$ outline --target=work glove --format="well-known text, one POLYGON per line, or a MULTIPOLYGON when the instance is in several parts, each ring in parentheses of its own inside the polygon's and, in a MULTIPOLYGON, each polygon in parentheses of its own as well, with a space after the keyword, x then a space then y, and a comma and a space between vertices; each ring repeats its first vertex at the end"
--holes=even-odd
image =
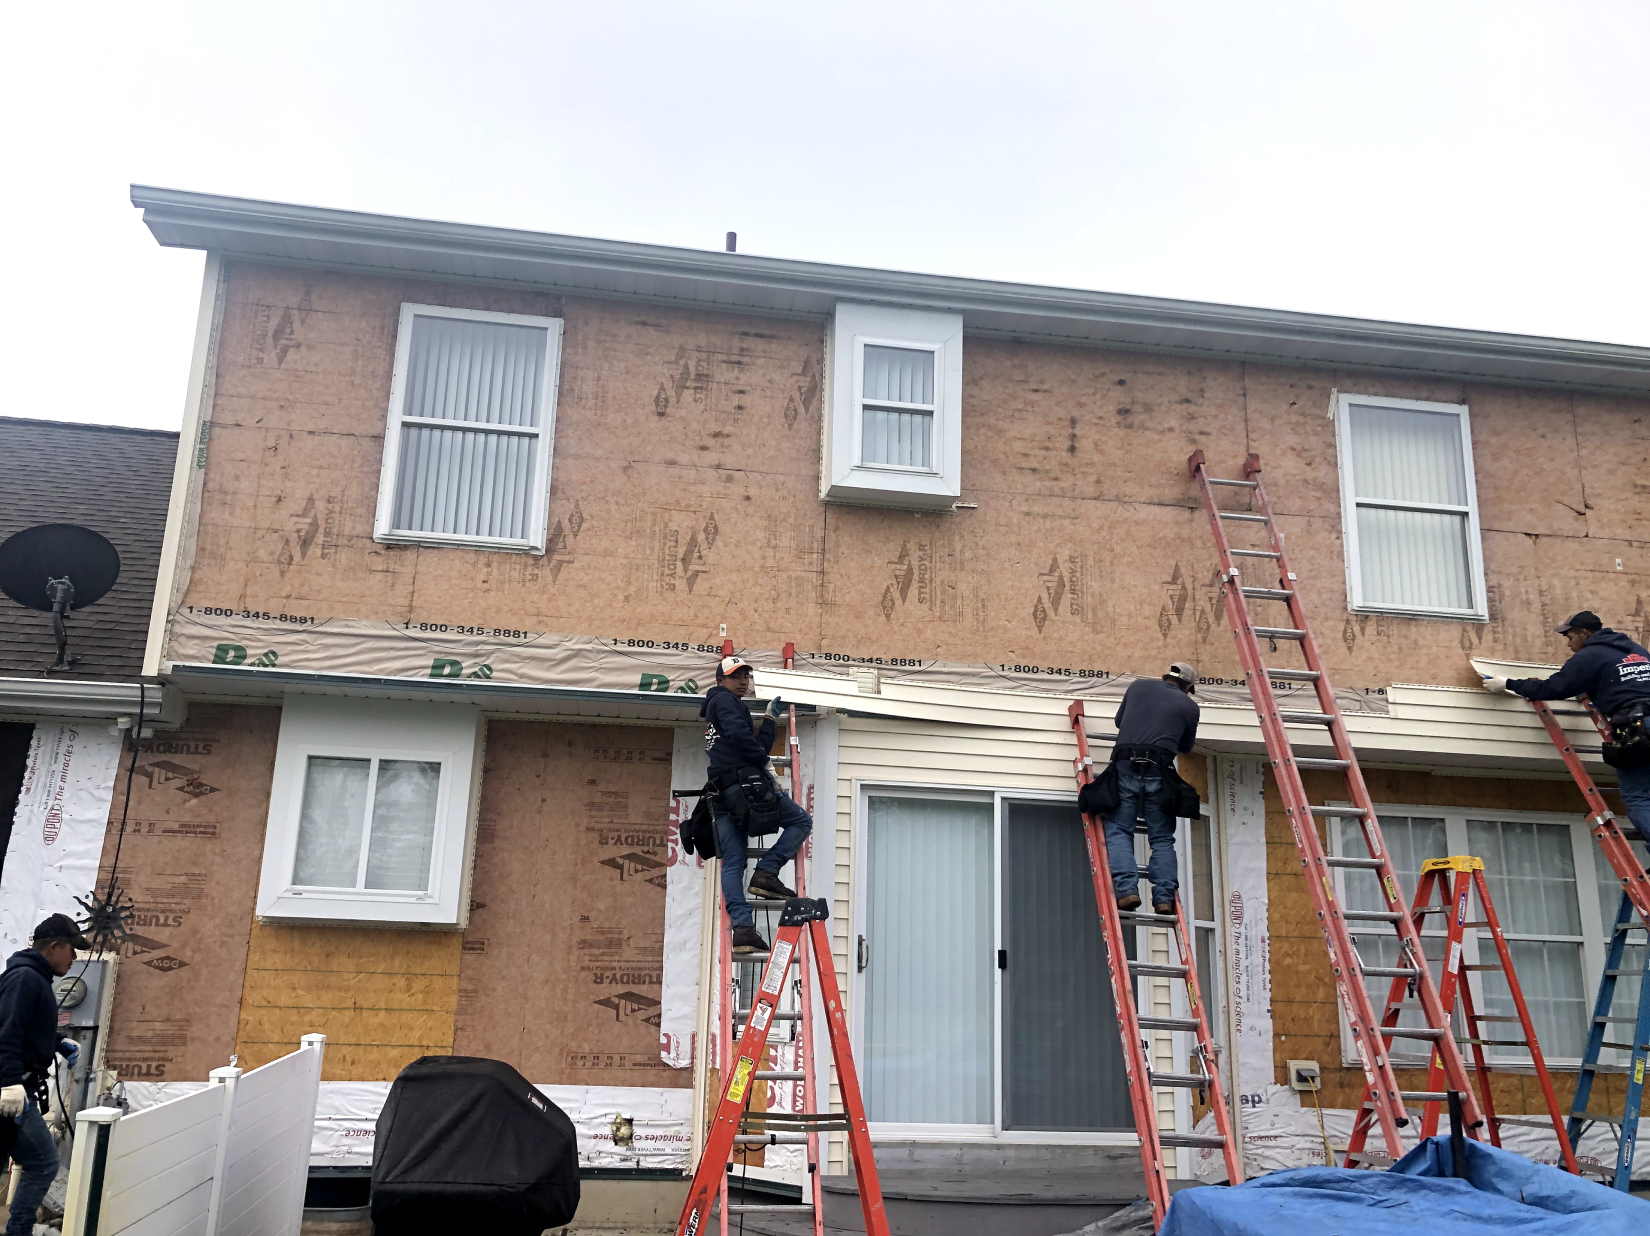
POLYGON ((80 1052, 78 1043, 72 1039, 65 1038, 60 1041, 57 1050, 58 1054, 63 1057, 69 1070, 73 1070, 77 1063, 80 1052))
POLYGON ((25 1087, 19 1083, 0 1088, 0 1116, 14 1118, 22 1114, 27 1103, 27 1093, 25 1087))
POLYGON ((1510 693, 1508 686, 1508 679, 1504 676, 1482 675, 1484 690, 1493 693, 1510 693))
POLYGON ((787 706, 781 698, 777 696, 767 703, 766 715, 777 720, 786 713, 787 706))

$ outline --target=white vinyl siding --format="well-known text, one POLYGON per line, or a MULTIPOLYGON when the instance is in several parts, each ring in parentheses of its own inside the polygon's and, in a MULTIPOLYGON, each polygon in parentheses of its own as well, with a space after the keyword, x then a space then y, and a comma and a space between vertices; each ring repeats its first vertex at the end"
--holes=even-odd
POLYGON ((382 540, 543 551, 562 320, 406 304, 402 308, 375 535, 382 540))
POLYGON ((1357 396, 1341 396, 1337 422, 1349 594, 1352 610, 1477 619, 1487 618, 1467 407, 1357 396))

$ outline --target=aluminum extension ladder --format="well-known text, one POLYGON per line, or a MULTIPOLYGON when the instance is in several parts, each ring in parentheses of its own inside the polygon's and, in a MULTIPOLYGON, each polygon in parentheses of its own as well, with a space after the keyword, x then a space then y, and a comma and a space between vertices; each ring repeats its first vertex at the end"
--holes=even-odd
MULTIPOLYGON (((1453 1012, 1459 999, 1466 1035, 1463 1045, 1470 1046, 1491 1142, 1500 1147, 1500 1129, 1504 1124, 1551 1128, 1555 1134, 1566 1171, 1579 1174, 1563 1115, 1488 887, 1482 860, 1470 855, 1425 860, 1413 901, 1413 916, 1444 915, 1447 923, 1440 991, 1442 1005, 1453 1012), (1547 1117, 1501 1116, 1495 1112, 1490 1076, 1492 1068, 1484 1047, 1521 1047, 1527 1049, 1546 1104, 1547 1117), (1502 971, 1515 1009, 1515 1014, 1479 1013, 1466 974, 1471 971, 1502 971), (1495 947, 1496 962, 1466 963, 1462 950, 1467 928, 1486 931, 1495 947), (1518 1023, 1523 1038, 1492 1037, 1494 1023, 1518 1023), (1468 919, 1470 901, 1475 894, 1482 919, 1468 919)), ((1383 1025, 1397 1023, 1409 984, 1399 978, 1393 982, 1383 1025)), ((1425 1105, 1420 1137, 1427 1139, 1437 1134, 1441 1103, 1430 1099, 1425 1105)), ((1441 1064, 1434 1053, 1429 1069, 1428 1091, 1437 1092, 1443 1080, 1441 1064)), ((1368 1129, 1365 1124, 1349 1145, 1347 1160, 1360 1159, 1368 1129)))
MULTIPOLYGON (((1105 937, 1108 971, 1122 1042, 1125 1073, 1155 1227, 1163 1224, 1170 1198, 1164 1148, 1221 1148, 1230 1184, 1242 1183, 1243 1177, 1218 1068, 1181 899, 1177 898, 1174 915, 1119 911, 1109 865, 1103 822, 1097 815, 1081 815, 1097 906, 1105 937), (1201 1090, 1215 1120, 1217 1134, 1163 1133, 1158 1130, 1154 1086, 1201 1090), (1143 1031, 1162 1030, 1195 1034, 1192 1060, 1202 1069, 1185 1074, 1153 1072, 1143 1031), (1137 1005, 1136 981, 1162 976, 1184 983, 1189 1018, 1140 1016, 1137 1005), (1173 928, 1178 964, 1160 964, 1128 960, 1123 924, 1173 928)), ((1094 778, 1083 701, 1075 700, 1067 709, 1079 753, 1073 767, 1079 789, 1094 778)))
MULTIPOLYGON (((757 913, 780 913, 768 953, 732 955, 730 922, 721 901, 719 880, 711 911, 718 916, 718 993, 717 1064, 721 1071, 721 1094, 677 1228, 678 1236, 703 1236, 714 1206, 721 1236, 727 1236, 730 1215, 752 1213, 809 1217, 814 1236, 824 1236, 820 1134, 839 1129, 847 1133, 868 1236, 888 1236, 888 1228, 827 930, 828 903, 806 897, 806 844, 794 864, 796 898, 789 900, 749 899, 757 913), (806 1147, 805 1199, 799 1203, 730 1203, 728 1195, 736 1148, 747 1152, 780 1144, 806 1147), (818 979, 844 1112, 820 1112, 815 1057, 813 982, 818 979), (782 1081, 802 1084, 802 1111, 750 1110, 757 1086, 782 1081), (798 1069, 769 1068, 769 1036, 779 1023, 791 1023, 798 1069), (766 963, 754 993, 742 993, 734 982, 733 965, 766 963), (794 996, 793 1008, 781 1009, 787 991, 794 996), (798 971, 794 988, 788 978, 793 963, 798 971)), ((786 753, 771 762, 787 773, 792 799, 805 802, 795 704, 787 709, 786 753)), ((794 668, 794 643, 783 648, 783 668, 794 668)), ((746 853, 751 860, 767 852, 765 847, 750 847, 746 853)), ((734 652, 730 639, 723 644, 723 657, 734 652)))
POLYGON ((1357 1115, 1353 1133, 1378 1123, 1391 1160, 1404 1153, 1398 1130, 1410 1122, 1405 1100, 1424 1102, 1445 1097, 1440 1091, 1402 1092, 1390 1054, 1390 1040, 1400 1037, 1432 1042, 1448 1089, 1461 1092, 1466 1125, 1476 1139, 1484 1121, 1411 916, 1309 622, 1299 588, 1262 483, 1259 456, 1248 454, 1242 480, 1210 478, 1202 449, 1189 457, 1188 470, 1199 488, 1211 525, 1220 562, 1221 594, 1263 733, 1269 759, 1302 863, 1307 887, 1324 937, 1337 990, 1371 1094, 1357 1115), (1421 1028, 1383 1026, 1377 1018, 1364 980, 1371 977, 1400 978, 1415 985, 1426 1024, 1421 1028), (1344 910, 1334 895, 1332 868, 1372 870, 1388 907, 1383 911, 1344 910), (1398 966, 1367 966, 1357 952, 1349 923, 1387 924, 1396 932, 1398 966), (1368 857, 1327 856, 1317 830, 1317 820, 1357 819, 1368 857), (1352 806, 1313 805, 1306 793, 1303 771, 1339 772, 1352 806), (1288 732, 1288 726, 1323 726, 1334 758, 1297 757, 1288 732), (1280 707, 1272 683, 1310 683, 1316 692, 1317 709, 1280 707), (1279 641, 1299 643, 1306 668, 1267 667, 1259 644, 1264 638, 1275 652, 1279 641), (1266 548, 1233 548, 1226 533, 1227 523, 1255 525, 1267 535, 1266 548), (1250 492, 1255 512, 1223 511, 1214 499, 1214 485, 1250 492), (1254 625, 1249 614, 1249 601, 1277 602, 1287 611, 1287 625, 1254 625), (1268 586, 1247 586, 1235 561, 1255 559, 1268 586))
POLYGON ((1636 906, 1625 892, 1620 900, 1593 1013, 1567 1129, 1568 1142, 1577 1146, 1582 1135, 1595 1122, 1612 1126, 1617 1131, 1618 1153, 1611 1186, 1624 1192, 1629 1190, 1647 1063, 1650 1053, 1650 919, 1641 915, 1638 923, 1632 922, 1636 906), (1622 1117, 1588 1111, 1595 1077, 1606 1072, 1625 1074, 1627 1083, 1622 1117), (1618 977, 1639 972, 1641 986, 1636 1015, 1613 1015, 1618 977), (1646 957, 1642 972, 1623 969, 1628 933, 1636 930, 1646 932, 1646 957), (1629 1051, 1627 1065, 1605 1065, 1599 1061, 1604 1046, 1629 1051), (1633 1026, 1630 1042, 1608 1041, 1604 1036, 1612 1023, 1633 1026))

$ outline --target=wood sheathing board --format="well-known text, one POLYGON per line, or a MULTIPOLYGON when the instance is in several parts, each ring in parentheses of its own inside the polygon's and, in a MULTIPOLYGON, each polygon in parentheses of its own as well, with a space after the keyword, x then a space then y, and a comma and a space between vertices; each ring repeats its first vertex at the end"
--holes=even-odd
POLYGON ((252 1068, 291 1052, 305 1033, 327 1034, 324 1079, 346 1081, 391 1079, 417 1057, 452 1052, 458 983, 460 937, 453 931, 257 923, 251 936, 236 1047, 243 1068, 252 1068))
POLYGON ((818 502, 824 323, 516 290, 231 263, 196 560, 185 603, 306 616, 368 618, 689 641, 713 640, 721 623, 740 645, 871 655, 1156 673, 1169 659, 1193 659, 1206 674, 1237 677, 1235 654, 1218 602, 1212 537, 1183 465, 1190 450, 1205 447, 1218 472, 1231 473, 1248 450, 1258 450, 1337 684, 1378 690, 1395 681, 1475 685, 1464 654, 1547 661, 1560 651, 1550 627, 1583 605, 1642 638, 1650 635, 1650 508, 1639 489, 1650 442, 1646 401, 1303 368, 1164 357, 969 336, 964 349, 963 495, 979 509, 923 515, 818 502), (566 320, 545 556, 378 544, 371 537, 399 308, 402 301, 561 316, 566 320), (1488 624, 1347 615, 1331 392, 1335 391, 1470 404, 1491 616, 1488 624))
MULTIPOLYGON (((1277 1084, 1286 1084, 1286 1059, 1317 1059, 1323 1071, 1322 1106, 1352 1109, 1360 1101, 1364 1079, 1361 1069, 1342 1065, 1338 1010, 1326 948, 1302 876, 1302 865, 1270 768, 1266 775, 1266 818, 1274 1060, 1277 1084)), ((1425 814, 1423 807, 1575 813, 1583 805, 1572 783, 1562 781, 1453 777, 1397 770, 1365 769, 1364 775, 1376 803, 1417 804, 1416 814, 1425 814)), ((1544 1112, 1544 1101, 1535 1078, 1492 1068, 1492 1095, 1501 1114, 1544 1112)), ((1304 773, 1308 798, 1314 803, 1345 801, 1345 786, 1335 773, 1304 773)), ((1618 1110, 1624 1101, 1623 1078, 1601 1075, 1608 1103, 1594 1093, 1593 1110, 1618 1110)), ((1577 1079, 1574 1071, 1554 1071, 1551 1077, 1566 1112, 1577 1079)), ((1378 1013, 1384 1007, 1391 980, 1371 979, 1368 988, 1378 1013)), ((1425 1090, 1425 1070, 1399 1070, 1400 1081, 1406 1089, 1425 1090)), ((1324 823, 1319 821, 1319 836, 1328 843, 1324 823)), ((1415 888, 1407 887, 1404 893, 1413 901, 1415 888)), ((1594 988, 1586 986, 1589 1008, 1594 988)))
POLYGON ((658 1055, 664 921, 666 840, 673 730, 664 726, 589 725, 496 720, 489 723, 480 807, 469 926, 463 936, 455 1052, 504 1059, 537 1083, 565 1085, 690 1086, 690 1071, 665 1068, 658 1055))
POLYGON ((117 845, 120 851, 117 881, 135 906, 116 986, 106 1060, 124 1081, 204 1080, 210 1069, 226 1065, 236 1049, 236 1029, 265 828, 279 721, 278 708, 193 705, 185 729, 157 732, 139 751, 124 839, 119 828, 130 764, 129 753, 122 757, 113 792, 111 822, 103 854, 98 888, 106 888, 117 845))

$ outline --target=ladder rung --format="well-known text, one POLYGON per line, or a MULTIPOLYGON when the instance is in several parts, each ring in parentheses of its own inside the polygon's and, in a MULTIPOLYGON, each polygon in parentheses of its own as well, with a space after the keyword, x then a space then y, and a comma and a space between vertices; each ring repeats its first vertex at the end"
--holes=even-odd
POLYGON ((1250 489, 1258 488, 1258 482, 1246 480, 1216 478, 1205 475, 1204 480, 1210 485, 1250 489))
MULTIPOLYGON (((776 1022, 793 1021, 799 1021, 803 1015, 799 1012, 795 1011, 775 1011, 771 1016, 771 1020, 776 1022)), ((749 1009, 736 1010, 734 1015, 736 1020, 742 1021, 748 1019, 750 1011, 749 1009)))
POLYGON ((1625 1075, 1629 1070, 1627 1066, 1583 1061, 1579 1067, 1583 1071, 1589 1071, 1625 1075))
POLYGON ((1397 967, 1363 967, 1362 972, 1364 976, 1414 978, 1420 973, 1416 968, 1397 967))
POLYGON ((766 951, 754 951, 746 953, 735 952, 731 954, 733 962, 741 964, 764 962, 769 959, 770 953, 766 951))
POLYGON ((1348 1159, 1379 1166, 1390 1166, 1395 1160, 1389 1155, 1379 1152, 1366 1150, 1356 1151, 1349 1150, 1346 1155, 1348 1159))
POLYGON ((1166 977, 1184 977, 1188 972, 1188 966, 1144 962, 1128 961, 1128 970, 1135 975, 1166 977))
POLYGON ((1245 513, 1224 511, 1216 511, 1218 518, 1232 520, 1237 522, 1268 523, 1267 517, 1263 515, 1256 515, 1245 513))
POLYGON ((1226 1143, 1225 1138, 1217 1135, 1206 1135, 1186 1133, 1160 1133, 1158 1138, 1160 1146, 1180 1148, 1223 1148, 1226 1143))
POLYGON ((1379 1032, 1382 1036, 1390 1038, 1396 1037, 1429 1040, 1440 1040, 1446 1035, 1443 1029, 1395 1027, 1382 1027, 1379 1032))
POLYGON ((753 1075, 757 1080, 772 1081, 799 1081, 804 1080, 804 1074, 800 1071, 772 1070, 756 1070, 753 1075))
MULTIPOLYGON (((1611 1048, 1627 1052, 1633 1052, 1638 1049, 1634 1044, 1617 1042, 1615 1041, 1605 1040, 1600 1044, 1604 1048, 1611 1048)), ((1645 1048, 1650 1049, 1650 1044, 1647 1044, 1645 1048)))
POLYGON ((1286 601, 1293 597, 1294 593, 1289 590, 1252 587, 1241 587, 1240 592, 1247 598, 1286 601))
POLYGON ((730 1203, 727 1207, 728 1214, 759 1213, 780 1213, 813 1214, 813 1204, 808 1203, 770 1204, 752 1204, 730 1203))
MULTIPOLYGON (((1316 682, 1321 676, 1320 671, 1293 669, 1268 669, 1264 671, 1268 678, 1289 681, 1316 682)), ((1337 762, 1343 765, 1346 762, 1337 762)))
POLYGON ((1623 1122, 1622 1117, 1607 1114, 1588 1111, 1579 1115, 1571 1113, 1568 1119, 1596 1123, 1600 1123, 1620 1126, 1623 1122))
POLYGON ((1307 770, 1344 770, 1350 768, 1352 761, 1326 758, 1306 758, 1298 757, 1293 761, 1298 769, 1307 770))
POLYGON ((1187 1018, 1157 1017, 1140 1016, 1137 1020, 1137 1024, 1143 1029, 1179 1031, 1194 1031, 1198 1029, 1197 1019, 1187 1018))
POLYGON ((1403 916, 1397 912, 1377 911, 1362 911, 1344 910, 1341 917, 1348 921, 1363 921, 1391 923, 1395 924, 1401 922, 1403 916))
POLYGON ((1400 1096, 1403 1100, 1413 1102, 1446 1102, 1448 1098, 1448 1092, 1440 1091, 1400 1091, 1400 1096))
POLYGON ((1265 551, 1246 549, 1229 549, 1229 554, 1233 557, 1247 557, 1275 559, 1281 558, 1281 553, 1274 551, 1265 551))
POLYGON ((1293 640, 1304 640, 1306 631, 1291 628, 1271 627, 1252 627, 1252 632, 1258 638, 1293 640))
POLYGON ((1543 1118, 1535 1116, 1495 1116, 1497 1124, 1523 1127, 1542 1128, 1552 1129, 1553 1125, 1551 1118, 1543 1118))
POLYGON ((1484 964, 1473 964, 1463 965, 1461 968, 1466 971, 1474 971, 1483 972, 1500 971, 1503 967, 1498 963, 1488 963, 1484 964))
POLYGON ((1384 865, 1384 859, 1326 856, 1323 860, 1327 866, 1354 869, 1380 870, 1384 865))
POLYGON ((1288 711, 1280 710, 1278 714, 1280 720, 1286 724, 1315 724, 1328 725, 1333 723, 1336 718, 1333 714, 1318 712, 1296 711, 1288 711))
POLYGON ((770 763, 776 767, 789 767, 792 758, 788 756, 777 756, 775 757, 770 757, 770 763))
POLYGON ((1153 913, 1133 912, 1119 912, 1119 918, 1124 921, 1171 926, 1178 924, 1178 917, 1171 915, 1161 915, 1153 913))
POLYGON ((1208 1077, 1196 1074, 1177 1074, 1148 1071, 1151 1085, 1157 1086, 1192 1089, 1206 1089, 1209 1085, 1208 1077))
POLYGON ((1529 1047, 1528 1042, 1523 1040, 1503 1040, 1479 1038, 1463 1038, 1456 1040, 1459 1045, 1466 1046, 1484 1046, 1529 1047))
POLYGON ((1519 1022, 1521 1019, 1516 1015, 1500 1015, 1474 1014, 1472 1020, 1476 1022, 1519 1022))
POLYGON ((1594 1023, 1629 1024, 1636 1023, 1637 1019, 1636 1016, 1627 1015, 1629 1016, 1594 1016, 1594 1023))
POLYGON ((1452 913, 1452 907, 1447 905, 1430 905, 1428 906, 1411 908, 1411 916, 1417 918, 1428 915, 1452 913))
POLYGON ((805 1145, 808 1140, 807 1134, 739 1134, 734 1137, 735 1144, 750 1145, 805 1145))
POLYGON ((748 904, 757 909, 782 909, 786 903, 785 899, 757 898, 748 898, 748 904))
POLYGON ((1554 708, 1549 707, 1549 711, 1556 716, 1569 716, 1582 717, 1591 715, 1586 709, 1576 709, 1554 708))
POLYGON ((1343 818, 1362 818, 1366 813, 1365 809, 1357 807, 1313 806, 1310 809, 1312 815, 1318 817, 1343 818))
POLYGON ((1635 969, 1607 969, 1604 974, 1611 977, 1621 977, 1625 976, 1630 977, 1638 976, 1641 972, 1635 969))

